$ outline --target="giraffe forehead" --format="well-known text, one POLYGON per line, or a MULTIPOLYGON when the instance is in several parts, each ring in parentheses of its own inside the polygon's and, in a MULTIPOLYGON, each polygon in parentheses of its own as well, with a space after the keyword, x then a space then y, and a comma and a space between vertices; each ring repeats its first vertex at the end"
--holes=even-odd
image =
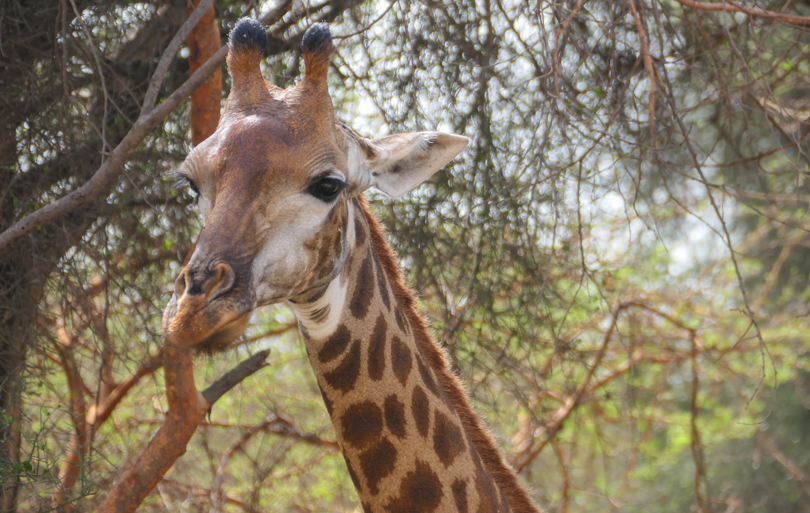
POLYGON ((345 168, 345 158, 333 139, 317 129, 307 131, 290 125, 277 117, 260 114, 226 118, 212 137, 192 152, 188 159, 199 178, 213 180, 221 187, 243 186, 250 188, 249 193, 261 192, 265 195, 286 186, 298 188, 304 187, 313 176, 332 170, 345 168))

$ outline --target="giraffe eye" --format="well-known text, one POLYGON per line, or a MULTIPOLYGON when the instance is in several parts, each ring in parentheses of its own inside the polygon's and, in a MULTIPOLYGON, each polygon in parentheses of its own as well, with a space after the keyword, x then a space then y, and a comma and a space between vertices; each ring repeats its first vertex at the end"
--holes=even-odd
POLYGON ((318 180, 309 187, 310 194, 323 201, 330 202, 335 199, 342 189, 347 188, 348 184, 341 180, 333 177, 323 177, 318 180))
POLYGON ((200 196, 200 192, 196 184, 192 180, 185 176, 181 175, 177 175, 177 181, 180 186, 184 186, 189 188, 193 201, 192 205, 198 202, 200 196))

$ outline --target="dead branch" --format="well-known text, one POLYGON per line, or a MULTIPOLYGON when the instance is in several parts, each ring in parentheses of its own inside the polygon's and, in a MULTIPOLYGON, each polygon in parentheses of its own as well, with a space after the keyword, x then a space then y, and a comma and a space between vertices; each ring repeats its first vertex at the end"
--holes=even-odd
POLYGON ((265 361, 271 350, 267 349, 260 352, 248 359, 242 362, 215 382, 204 391, 203 395, 208 402, 212 405, 223 395, 233 388, 246 378, 267 365, 265 361))

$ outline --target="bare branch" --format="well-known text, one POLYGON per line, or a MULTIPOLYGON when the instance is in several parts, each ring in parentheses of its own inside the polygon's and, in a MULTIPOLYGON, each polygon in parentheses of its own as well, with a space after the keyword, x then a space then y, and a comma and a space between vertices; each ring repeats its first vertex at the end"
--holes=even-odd
POLYGON ((249 376, 266 366, 266 359, 271 350, 267 349, 257 353, 248 359, 242 362, 235 368, 224 375, 202 393, 211 405, 212 405, 223 395, 242 381, 249 376))
MULTIPOLYGON (((193 373, 193 355, 190 349, 180 349, 166 345, 164 349, 164 368, 169 409, 165 422, 144 451, 116 481, 112 489, 103 500, 97 511, 122 513, 135 511, 143 500, 147 496, 178 458, 184 454, 189 440, 213 404, 195 388, 193 373)), ((215 401, 223 393, 237 384, 236 378, 244 379, 262 367, 261 363, 269 352, 263 351, 252 357, 209 387, 215 401)))
POLYGON ((213 3, 213 0, 202 0, 195 9, 186 21, 177 32, 164 52, 152 77, 144 99, 141 111, 141 116, 150 113, 153 109, 162 83, 169 66, 185 40, 213 3))
MULTIPOLYGON (((0 234, 0 254, 4 253, 16 240, 31 233, 38 228, 76 209, 93 201, 118 175, 131 154, 146 137, 199 86, 207 80, 210 75, 224 63, 229 49, 225 45, 194 73, 173 93, 154 109, 148 112, 144 111, 127 134, 111 153, 108 158, 85 184, 63 197, 32 213, 16 223, 0 234)), ((261 19, 262 23, 274 23, 280 19, 290 6, 292 0, 282 0, 276 8, 261 19)))
POLYGON ((758 437, 760 442, 777 462, 785 468, 791 475, 800 489, 810 498, 810 476, 797 464, 792 460, 774 444, 772 440, 766 435, 764 431, 758 430, 758 437))
POLYGON ((771 19, 790 25, 806 26, 810 26, 810 17, 804 16, 793 16, 753 7, 746 7, 730 1, 724 2, 713 3, 690 0, 676 0, 682 5, 693 8, 697 10, 729 12, 741 12, 756 17, 771 19))

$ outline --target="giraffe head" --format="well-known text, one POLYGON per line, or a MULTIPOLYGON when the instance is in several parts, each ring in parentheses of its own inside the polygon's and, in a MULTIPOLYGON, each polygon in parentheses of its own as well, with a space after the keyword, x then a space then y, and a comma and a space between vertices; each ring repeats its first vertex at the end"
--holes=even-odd
POLYGON ((197 195, 204 226, 191 257, 177 279, 173 296, 163 315, 163 329, 168 342, 179 347, 195 346, 213 351, 224 347, 242 334, 255 307, 290 300, 303 300, 321 291, 340 273, 350 247, 347 240, 349 202, 371 186, 395 198, 403 195, 453 159, 469 143, 465 137, 435 132, 419 132, 366 140, 336 122, 326 81, 333 48, 331 35, 326 24, 314 24, 304 35, 302 48, 306 74, 296 86, 286 90, 265 82, 259 66, 268 37, 262 24, 245 18, 231 32, 227 62, 233 85, 216 132, 189 154, 177 173, 197 195))

